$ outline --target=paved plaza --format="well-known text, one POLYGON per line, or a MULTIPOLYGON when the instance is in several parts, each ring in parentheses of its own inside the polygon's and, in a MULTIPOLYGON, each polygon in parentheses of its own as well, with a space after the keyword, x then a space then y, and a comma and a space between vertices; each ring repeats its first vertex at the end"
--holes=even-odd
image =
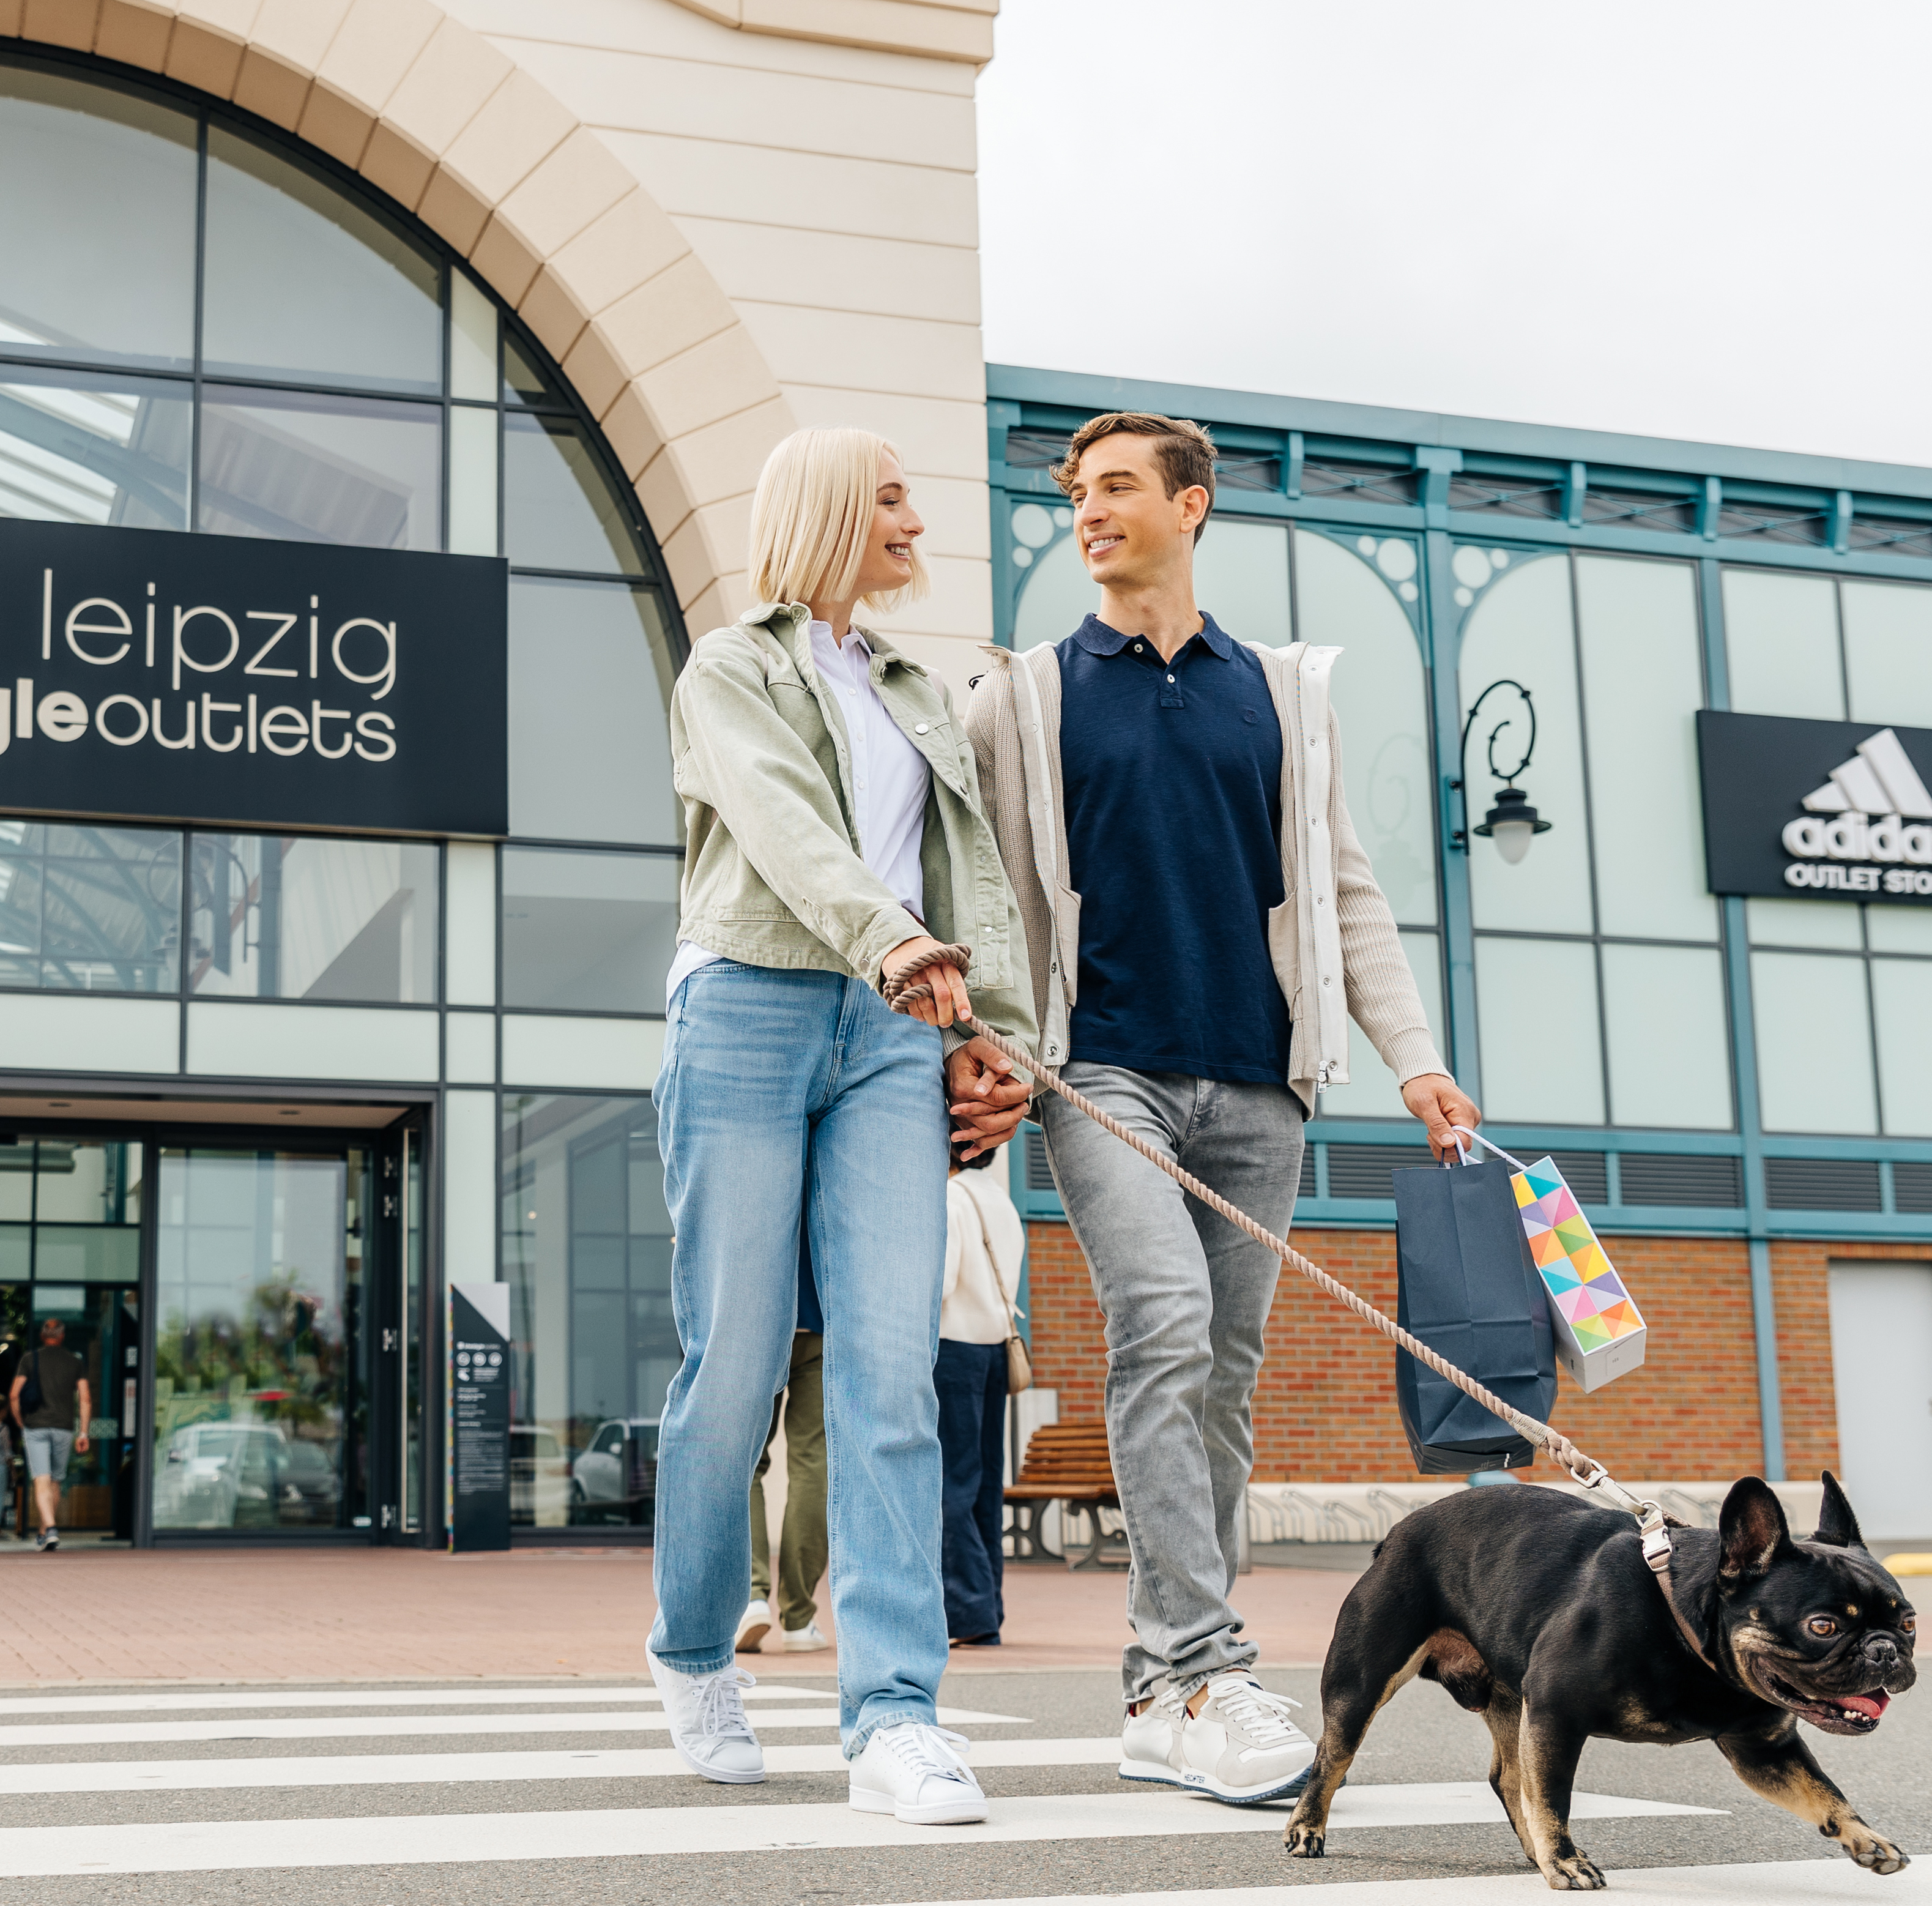
MULTIPOLYGON (((1434 1686, 1413 1685, 1384 1714, 1337 1805, 1324 1861, 1288 1862, 1279 1846, 1286 1806, 1240 1808, 1118 1780, 1117 1647, 1122 1580, 1031 1566, 1010 1574, 1010 1648, 961 1660, 941 1688, 941 1721, 969 1735, 992 1816, 979 1826, 916 1829, 848 1808, 828 1656, 761 1655, 749 1700, 770 1767, 763 1786, 722 1788, 682 1771, 642 1664, 650 1571, 641 1551, 533 1551, 459 1559, 406 1551, 268 1552, 172 1555, 80 1551, 0 1567, 10 1661, 0 1703, 0 1896, 49 1906, 224 1900, 377 1906, 400 1901, 794 1903, 1132 1900, 1259 1905, 1306 1885, 1348 1887, 1349 1906, 1476 1906, 1544 1895, 1486 1787, 1487 1734, 1434 1686)), ((1595 1743, 1586 1752, 1576 1831, 1623 1901, 1677 1906, 1771 1906, 1864 1899, 1898 1906, 1932 1902, 1932 1862, 1886 1880, 1860 1872, 1800 1824, 1748 1794, 1708 1746, 1664 1751, 1595 1743)), ((1932 1841, 1932 1704, 1907 1695, 1869 1742, 1811 1737, 1820 1757, 1874 1823, 1915 1850, 1932 1841)), ((1317 1718, 1318 1658, 1347 1574, 1259 1568, 1237 1589, 1271 1663, 1263 1678, 1317 1718)))

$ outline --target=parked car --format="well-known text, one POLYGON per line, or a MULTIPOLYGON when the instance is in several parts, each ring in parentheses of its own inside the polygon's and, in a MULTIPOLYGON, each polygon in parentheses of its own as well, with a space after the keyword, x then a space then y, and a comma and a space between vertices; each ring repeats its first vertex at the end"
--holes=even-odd
POLYGON ((327 1449, 312 1440, 290 1437, 280 1425, 255 1421, 222 1421, 189 1425, 172 1435, 154 1492, 157 1526, 218 1528, 334 1525, 339 1513, 340 1481, 327 1449))
POLYGON ((511 1507, 512 1523, 538 1526, 562 1526, 568 1523, 574 1490, 568 1451, 554 1431, 539 1424, 512 1425, 509 1433, 511 1507))
POLYGON ((619 1521, 647 1526, 652 1523, 659 1419, 610 1419, 600 1424, 589 1445, 571 1466, 572 1520, 577 1521, 619 1521))

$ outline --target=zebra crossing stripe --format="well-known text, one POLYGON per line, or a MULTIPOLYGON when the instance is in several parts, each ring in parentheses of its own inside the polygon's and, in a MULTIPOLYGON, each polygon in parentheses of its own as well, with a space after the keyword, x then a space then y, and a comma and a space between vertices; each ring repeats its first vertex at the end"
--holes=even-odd
MULTIPOLYGON (((0 1870, 14 1878, 170 1871, 256 1870, 590 1859, 883 1847, 922 1850, 991 1842, 1279 1832, 1286 1808, 1226 1808, 1196 1796, 1141 1793, 995 1799, 983 1823, 940 1828, 904 1826, 890 1817, 858 1812, 843 1803, 752 1805, 152 1823, 0 1829, 0 1870)), ((1345 1788, 1330 1817, 1331 1832, 1366 1827, 1502 1822, 1502 1809, 1484 1783, 1434 1783, 1345 1788)), ((1572 1818, 1712 1813, 1712 1809, 1580 1793, 1573 1800, 1572 1818)))
MULTIPOLYGON (((693 1776, 673 1749, 668 1748, 458 1752, 422 1754, 348 1754, 0 1764, 0 1795, 232 1790, 236 1789, 693 1776)), ((1064 1766, 1114 1766, 1121 1751, 1117 1736, 1082 1739, 1036 1739, 973 1743, 970 1759, 980 1769, 1064 1766)), ((843 1771, 847 1763, 840 1747, 835 1744, 766 1745, 766 1769, 773 1774, 843 1771)))
MULTIPOLYGON (((1618 1906, 1818 1906, 1840 1900, 1870 1900, 1872 1877, 1842 1857, 1822 1862, 1809 1858, 1788 1862, 1632 1869, 1605 1868, 1618 1906)), ((1526 1871, 1509 1874, 1346 1883, 1346 1906, 1496 1906, 1496 1902, 1520 1902, 1525 1906, 1548 1899, 1548 1889, 1539 1874, 1526 1871)), ((1106 1895, 1107 1906, 1301 1906, 1300 1891, 1287 1886, 1106 1895)), ((1097 1895, 930 1902, 928 1906, 1093 1906, 1097 1895)), ((1890 1889, 1886 1897, 1900 1906, 1928 1906, 1932 1901, 1932 1881, 1906 1871, 1905 1889, 1890 1889)))
MULTIPOLYGON (((356 1691, 260 1688, 254 1691, 0 1697, 0 1724, 15 1715, 128 1712, 211 1712, 242 1710, 531 1705, 610 1703, 655 1705, 662 1700, 656 1688, 649 1685, 424 1688, 385 1688, 377 1685, 356 1691)), ((830 1690, 762 1684, 743 1692, 746 1702, 825 1702, 830 1690)))
MULTIPOLYGON (((302 1718, 275 1717, 154 1722, 55 1723, 0 1725, 0 1751, 26 1748, 243 1740, 349 1739, 359 1737, 668 1731, 670 1724, 661 1710, 614 1712, 593 1710, 580 1712, 446 1714, 302 1718)), ((836 1728, 839 1718, 836 1706, 783 1709, 757 1718, 760 1731, 836 1728)), ((937 1715, 941 1725, 1030 1725, 1023 1717, 940 1706, 937 1715)))

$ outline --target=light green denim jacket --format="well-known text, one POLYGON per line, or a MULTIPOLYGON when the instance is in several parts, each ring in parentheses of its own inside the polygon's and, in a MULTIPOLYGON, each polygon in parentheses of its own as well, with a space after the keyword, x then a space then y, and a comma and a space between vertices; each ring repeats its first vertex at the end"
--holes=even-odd
MULTIPOLYGON (((974 755, 941 681, 871 630, 861 630, 873 652, 870 677, 889 713, 932 770, 921 854, 926 920, 915 919, 863 862, 857 847, 848 733, 835 698, 822 687, 813 662, 806 605, 764 604, 700 639, 679 677, 670 702, 674 784, 685 804, 688 848, 682 884, 680 936, 724 956, 765 967, 822 970, 860 977, 877 990, 882 957, 896 945, 922 932, 973 949, 967 980, 977 1015, 1031 1051, 1037 1037, 1024 927, 979 791, 974 755)), ((946 1050, 962 1042, 948 1029, 946 1050)))

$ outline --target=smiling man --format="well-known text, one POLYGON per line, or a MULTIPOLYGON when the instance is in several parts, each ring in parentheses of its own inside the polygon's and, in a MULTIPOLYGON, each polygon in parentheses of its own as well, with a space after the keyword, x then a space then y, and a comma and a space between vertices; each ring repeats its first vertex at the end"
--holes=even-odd
MULTIPOLYGON (((1478 1115, 1438 1055, 1389 910, 1348 819, 1327 681, 1336 650, 1274 647, 1286 629, 1222 630, 1194 600, 1193 554, 1214 502, 1214 446, 1199 425, 1156 416, 1116 413, 1087 423, 1053 474, 1075 507, 1075 534, 1101 596, 1100 611, 1058 645, 996 658, 968 712, 981 786, 1026 925, 1044 1059, 1129 1127, 1278 1232, 1288 1232, 1308 1116, 1323 1085, 1346 1082, 1348 1016, 1369 1036, 1441 1154, 1478 1115)), ((1253 1679, 1258 1652, 1230 1603, 1252 1444, 1250 1409, 1279 1262, 1064 1101, 1045 1096, 1040 1108, 1054 1173, 1106 1321, 1108 1442, 1131 1553, 1121 1775, 1180 1785, 1240 1804, 1298 1792, 1315 1751, 1282 1700, 1253 1679)))

